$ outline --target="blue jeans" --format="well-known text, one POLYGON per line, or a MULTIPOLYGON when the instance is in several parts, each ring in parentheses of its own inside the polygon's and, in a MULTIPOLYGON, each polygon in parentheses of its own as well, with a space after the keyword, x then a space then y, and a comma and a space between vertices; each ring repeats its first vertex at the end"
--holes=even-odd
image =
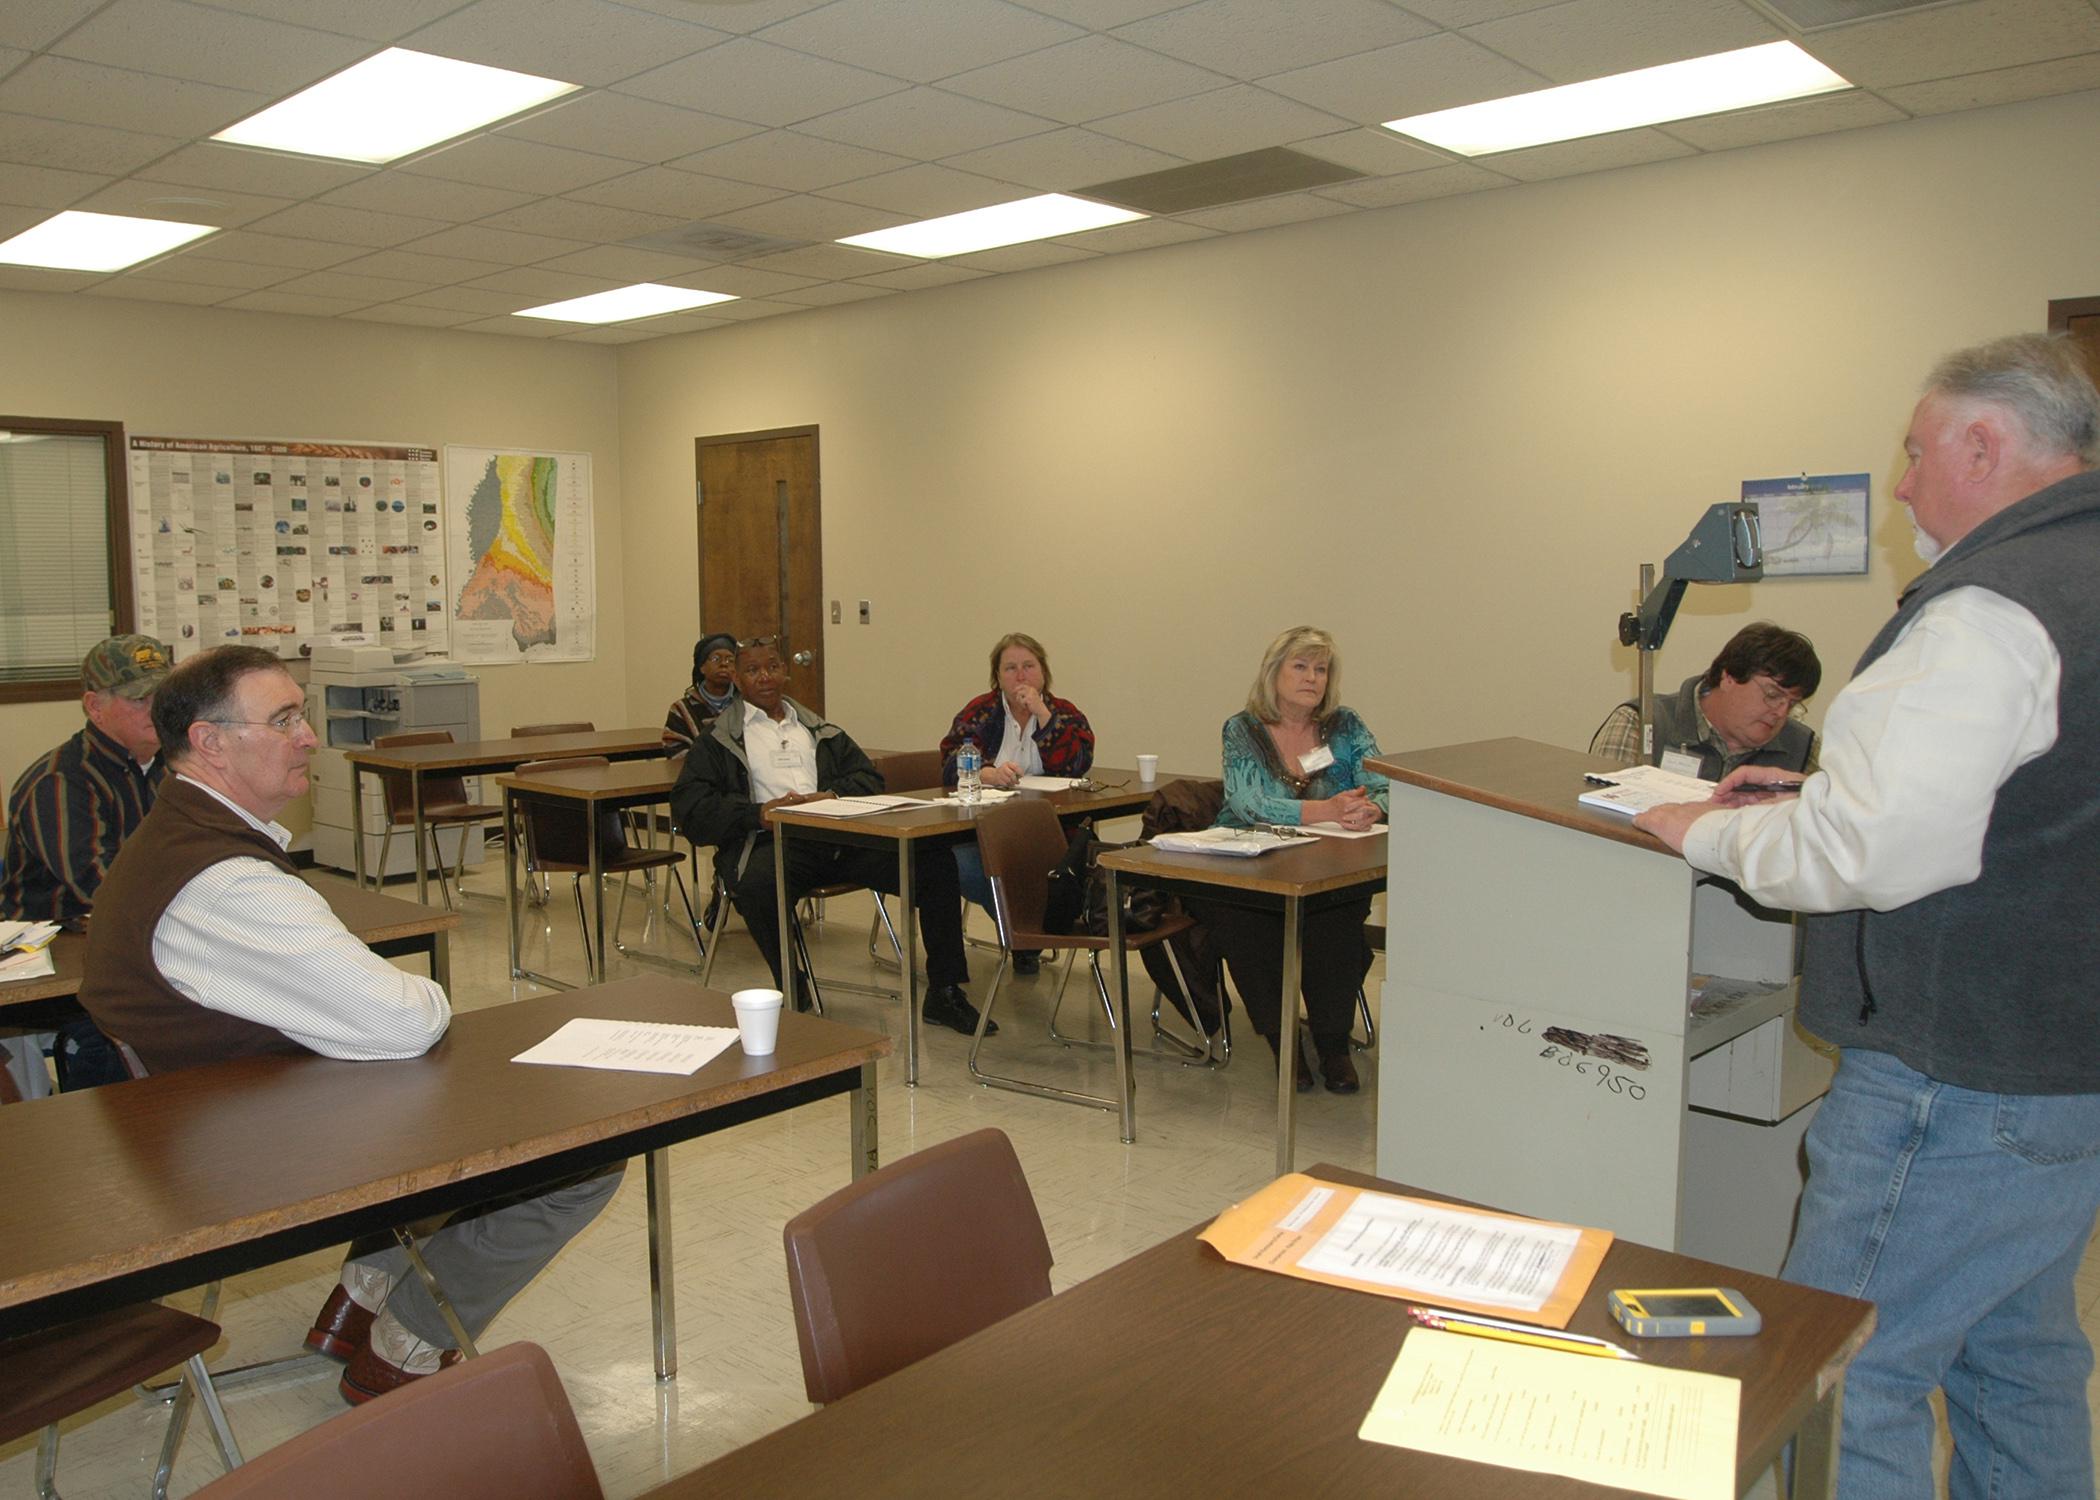
POLYGON ((990 885, 977 844, 973 841, 954 845, 954 857, 961 893, 965 900, 992 914, 993 899, 990 885))
POLYGON ((1847 1500, 1911 1500, 1932 1494, 1930 1390, 1942 1387, 1955 1451, 1949 1477, 1950 1499, 2085 1496, 2094 1494, 2086 1384, 2094 1359, 2079 1320, 2073 1281, 2100 1207, 2100 1095, 2041 1096, 1979 1093, 1935 1081, 1882 1052, 1846 1048, 1831 1089, 1805 1139, 1810 1170, 1794 1243, 1783 1274, 1788 1280, 1876 1302, 1878 1328, 1846 1376, 1838 1491, 1847 1500))

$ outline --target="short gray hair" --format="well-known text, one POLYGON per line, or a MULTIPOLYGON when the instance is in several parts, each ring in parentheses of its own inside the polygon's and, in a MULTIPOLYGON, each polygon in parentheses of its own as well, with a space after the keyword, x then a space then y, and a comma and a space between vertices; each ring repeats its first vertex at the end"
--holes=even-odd
POLYGON ((2100 395, 2076 345, 2063 334, 2023 334, 2004 337, 1948 355, 1937 364, 1926 382, 1926 391, 1954 399, 1988 402, 2015 417, 2032 442, 2050 454, 2075 456, 2088 468, 2100 466, 2100 395))

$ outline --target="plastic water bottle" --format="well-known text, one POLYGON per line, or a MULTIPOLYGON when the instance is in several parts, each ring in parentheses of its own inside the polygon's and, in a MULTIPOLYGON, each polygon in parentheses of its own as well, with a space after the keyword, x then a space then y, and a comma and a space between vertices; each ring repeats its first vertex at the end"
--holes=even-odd
POLYGON ((956 759, 958 801, 968 804, 979 803, 981 796, 981 773, 983 760, 982 751, 972 742, 965 741, 958 751, 956 759))

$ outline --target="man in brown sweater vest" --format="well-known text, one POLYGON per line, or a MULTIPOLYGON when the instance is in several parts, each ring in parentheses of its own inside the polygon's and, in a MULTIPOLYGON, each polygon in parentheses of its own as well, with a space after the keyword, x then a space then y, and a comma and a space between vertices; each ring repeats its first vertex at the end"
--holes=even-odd
MULTIPOLYGON (((168 772, 153 810, 126 844, 102 884, 85 963, 81 1002, 105 1032, 131 1045, 149 1071, 166 1071, 245 1055, 315 1053, 348 1061, 419 1057, 445 1033, 451 1010, 441 986, 386 963, 343 927, 321 895, 299 878, 285 851, 290 835, 271 820, 308 787, 307 763, 317 739, 304 716, 304 694, 275 656, 255 647, 227 646, 184 661, 154 696, 153 717, 168 772)), ((306 1343, 347 1363, 341 1393, 355 1405, 460 1358, 441 1313, 399 1247, 377 1238, 354 1245, 306 1343)), ((418 1246, 469 1334, 477 1337, 497 1313, 609 1201, 621 1177, 614 1167, 530 1197, 505 1200, 459 1214, 418 1246)))

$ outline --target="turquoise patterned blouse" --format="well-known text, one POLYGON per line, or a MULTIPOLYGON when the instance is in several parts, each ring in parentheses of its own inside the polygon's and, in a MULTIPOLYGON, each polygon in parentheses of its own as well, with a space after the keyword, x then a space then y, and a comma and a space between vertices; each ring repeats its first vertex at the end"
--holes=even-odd
POLYGON ((1246 827, 1261 823, 1299 825, 1302 801, 1321 801, 1349 788, 1364 787, 1383 814, 1389 807, 1388 778, 1363 766, 1366 758, 1380 753, 1374 736, 1353 710, 1339 706, 1326 728, 1323 741, 1334 754, 1334 763, 1315 774, 1301 795, 1284 780, 1282 764, 1264 725, 1245 710, 1226 721, 1223 730, 1223 772, 1225 799, 1218 821, 1220 826, 1246 827))

